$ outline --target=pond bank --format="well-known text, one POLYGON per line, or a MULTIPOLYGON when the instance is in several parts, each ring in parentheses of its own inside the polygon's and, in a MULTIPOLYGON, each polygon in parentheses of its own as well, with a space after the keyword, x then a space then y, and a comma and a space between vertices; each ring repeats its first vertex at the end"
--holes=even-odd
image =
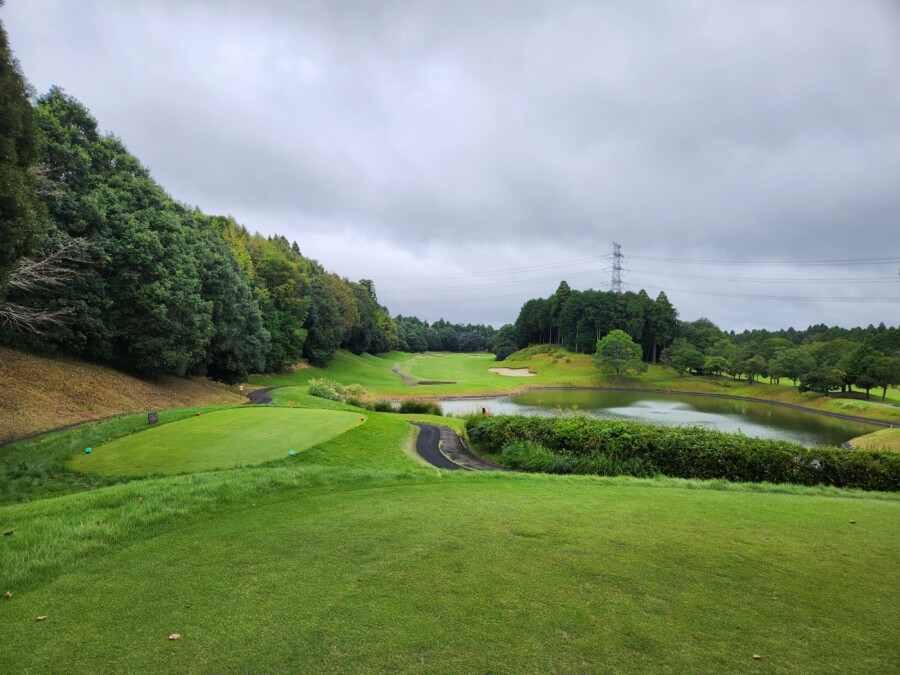
POLYGON ((563 387, 540 386, 536 387, 526 387, 510 393, 498 394, 456 396, 449 395, 426 397, 432 399, 457 400, 470 400, 488 398, 502 398, 535 391, 613 391, 671 395, 681 395, 736 400, 754 403, 770 404, 776 406, 853 422, 868 423, 890 428, 900 427, 900 424, 878 419, 827 411, 769 399, 707 392, 696 392, 679 390, 638 388, 630 387, 563 387))

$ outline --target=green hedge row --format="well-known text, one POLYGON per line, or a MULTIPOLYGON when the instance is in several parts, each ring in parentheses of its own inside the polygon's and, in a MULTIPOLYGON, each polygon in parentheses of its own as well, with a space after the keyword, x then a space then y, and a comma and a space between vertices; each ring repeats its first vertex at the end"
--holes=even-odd
POLYGON ((673 477, 814 485, 820 484, 871 490, 900 491, 900 453, 883 453, 827 447, 809 448, 794 443, 731 434, 693 427, 670 427, 576 416, 561 417, 473 416, 466 421, 469 439, 486 451, 500 454, 511 468, 550 473, 582 473, 647 476, 660 474, 673 477))

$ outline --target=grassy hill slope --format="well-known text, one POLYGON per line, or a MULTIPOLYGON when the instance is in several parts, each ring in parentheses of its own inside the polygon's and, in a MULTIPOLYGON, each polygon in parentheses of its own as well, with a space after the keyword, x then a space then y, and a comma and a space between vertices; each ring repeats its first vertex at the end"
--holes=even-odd
MULTIPOLYGON (((261 466, 128 482, 76 494, 1 506, 0 573, 0 621, 5 630, 0 670, 94 672, 370 671, 493 672, 740 672, 761 666, 772 672, 894 672, 899 661, 895 613, 900 597, 893 579, 900 538, 897 496, 835 489, 659 479, 607 478, 437 471, 423 466, 407 453, 413 428, 395 416, 371 413, 363 424, 303 452, 261 466)), ((240 407, 233 414, 268 415, 273 409, 240 407)), ((294 395, 294 404, 313 408, 319 401, 294 395)), ((152 444, 153 430, 128 436, 152 444)), ((322 401, 331 410, 347 407, 322 401)))
POLYGON ((186 406, 243 403, 246 399, 231 388, 200 378, 163 377, 152 379, 137 378, 107 367, 60 355, 37 355, 0 347, 0 444, 35 433, 77 423, 120 414, 186 406))

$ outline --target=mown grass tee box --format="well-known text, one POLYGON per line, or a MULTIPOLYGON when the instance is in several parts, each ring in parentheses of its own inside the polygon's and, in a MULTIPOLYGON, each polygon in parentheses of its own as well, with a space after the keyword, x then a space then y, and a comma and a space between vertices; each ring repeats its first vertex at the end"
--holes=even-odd
POLYGON ((247 407, 211 412, 117 439, 93 449, 92 453, 76 455, 71 463, 73 469, 105 475, 133 475, 170 474, 253 465, 288 456, 290 449, 298 452, 323 442, 363 422, 358 413, 334 410, 295 409, 247 407))

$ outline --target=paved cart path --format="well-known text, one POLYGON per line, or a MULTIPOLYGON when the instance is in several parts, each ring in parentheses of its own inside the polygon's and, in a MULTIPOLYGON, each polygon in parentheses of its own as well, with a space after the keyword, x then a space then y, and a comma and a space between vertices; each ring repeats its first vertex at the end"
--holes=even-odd
POLYGON ((477 456, 467 447, 459 436, 449 427, 420 423, 414 423, 420 430, 416 446, 417 453, 431 464, 439 468, 454 470, 475 470, 506 471, 506 468, 477 456))

